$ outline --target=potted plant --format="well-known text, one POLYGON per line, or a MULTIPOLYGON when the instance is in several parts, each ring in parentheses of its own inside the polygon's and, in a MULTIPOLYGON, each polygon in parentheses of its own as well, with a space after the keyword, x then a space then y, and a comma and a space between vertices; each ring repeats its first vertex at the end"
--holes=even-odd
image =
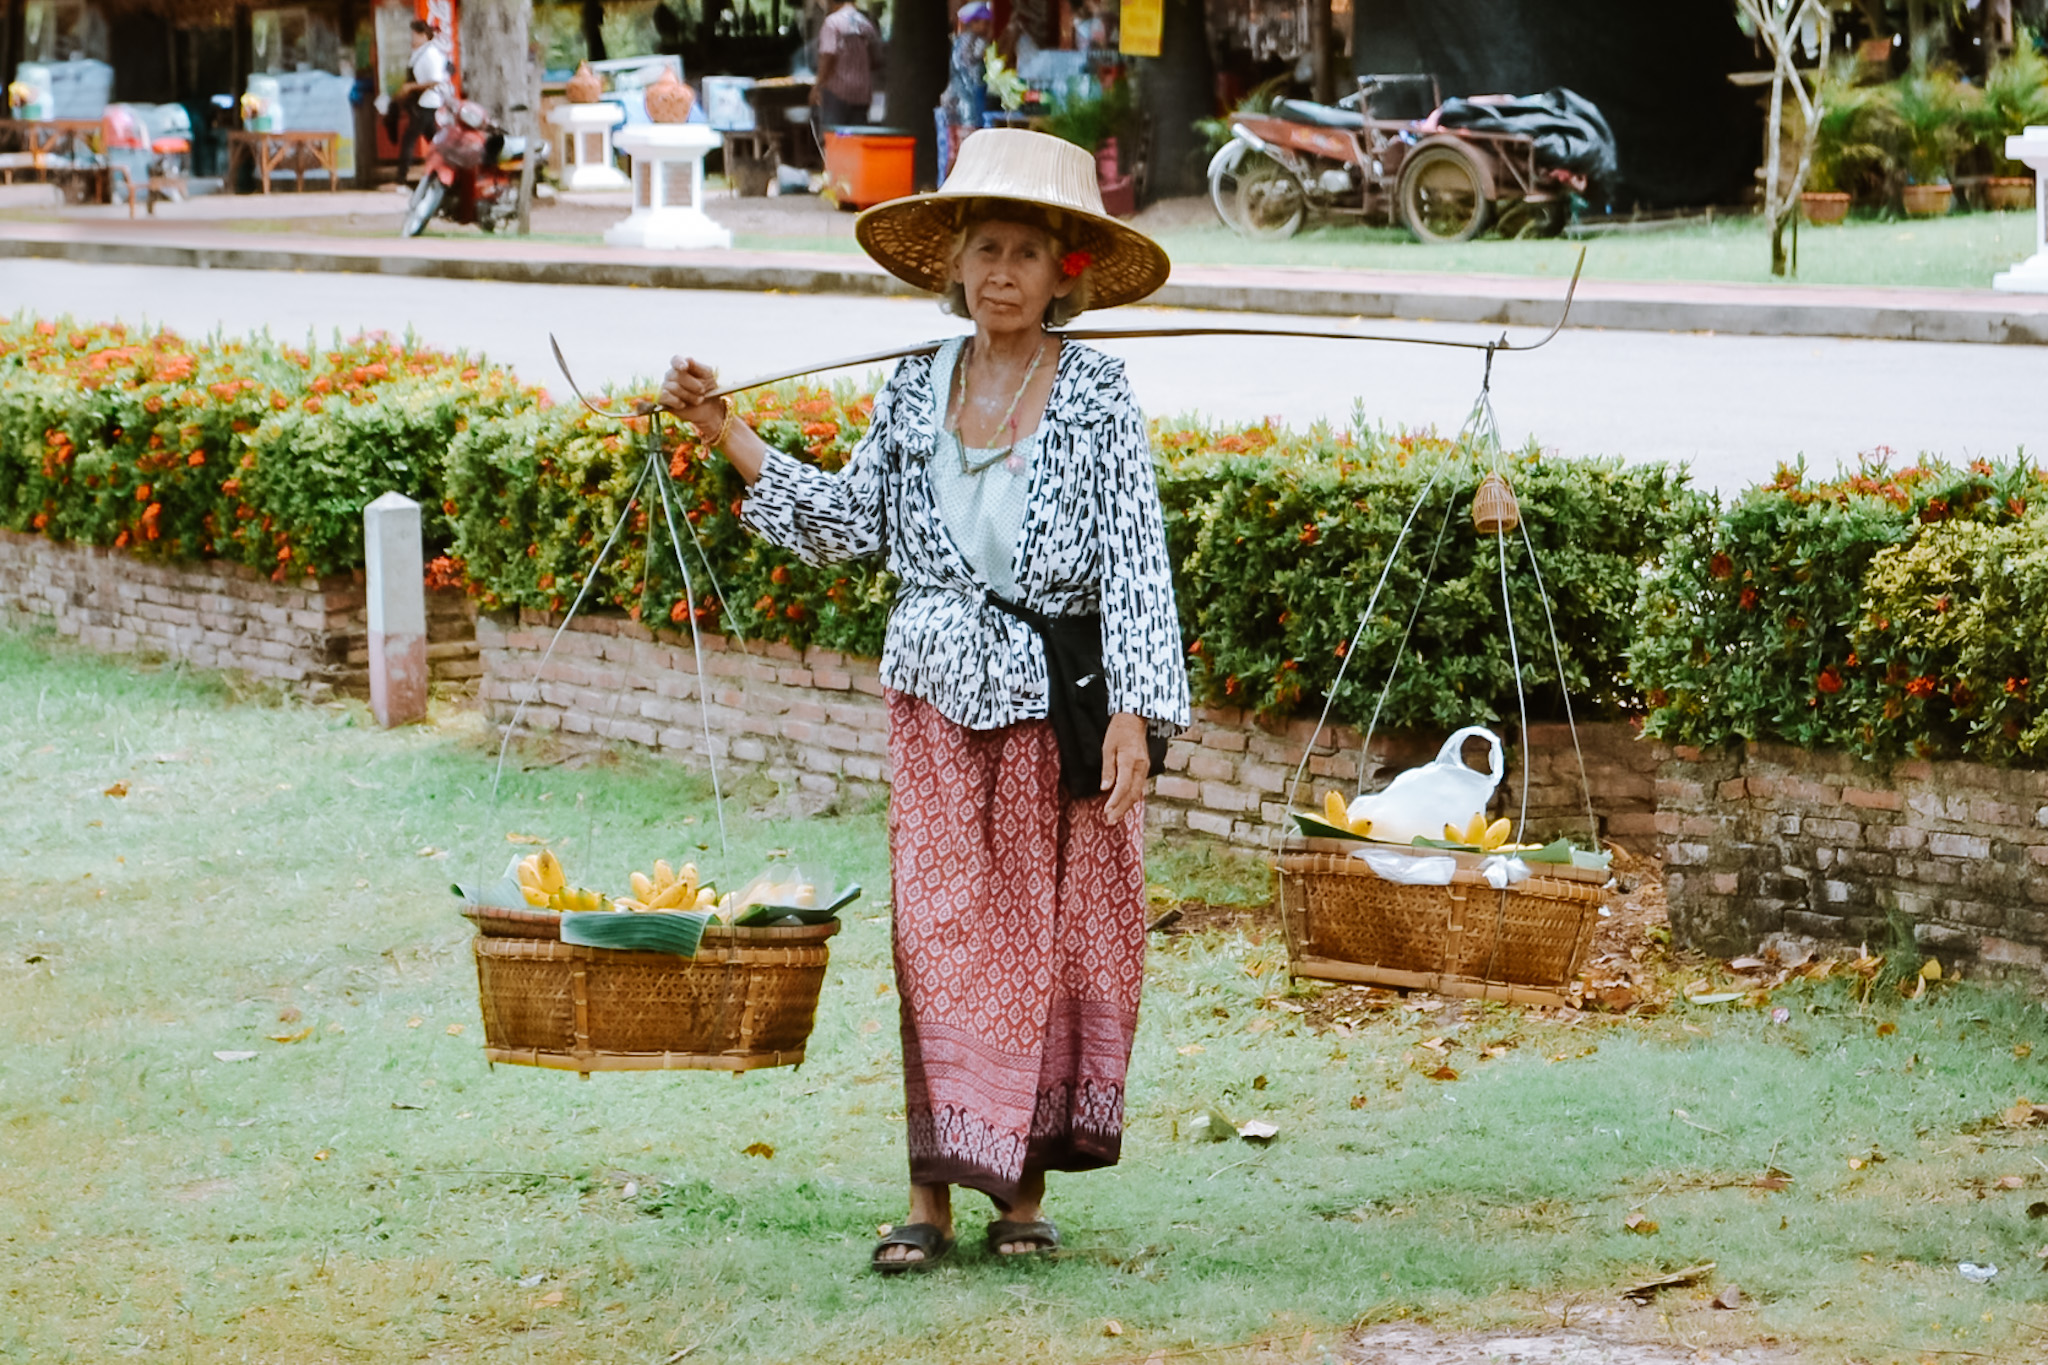
POLYGON ((1841 63, 1823 80, 1817 96, 1821 110, 1809 182, 1816 194, 1828 196, 1806 205, 1808 222, 1840 222, 1851 202, 1880 206, 1890 201, 1901 174, 1901 150, 1905 141, 1894 88, 1888 84, 1857 84, 1850 64, 1841 63))
POLYGON ((1985 186, 1985 207, 1997 210, 2025 210, 2034 207, 2035 181, 2028 168, 2004 155, 2007 137, 2023 134, 2028 126, 2048 125, 2048 59, 2037 50, 2031 34, 2023 32, 2013 52, 1990 69, 1985 79, 1982 99, 1973 117, 1973 131, 1993 167, 1985 186))
POLYGON ((1117 132, 1127 124, 1133 112, 1131 85, 1127 79, 1101 86, 1090 79, 1053 97, 1039 125, 1043 131, 1074 144, 1096 156, 1098 179, 1108 211, 1114 216, 1127 217, 1136 210, 1131 178, 1120 171, 1117 132))
POLYGON ((1898 82, 1896 104, 1905 137, 1906 167, 1909 179, 1902 196, 1906 213, 1913 217, 1938 217, 1951 211, 1954 192, 1950 179, 1957 158, 1969 143, 1967 130, 1982 92, 1963 85, 1950 74, 1939 72, 1910 76, 1898 82))

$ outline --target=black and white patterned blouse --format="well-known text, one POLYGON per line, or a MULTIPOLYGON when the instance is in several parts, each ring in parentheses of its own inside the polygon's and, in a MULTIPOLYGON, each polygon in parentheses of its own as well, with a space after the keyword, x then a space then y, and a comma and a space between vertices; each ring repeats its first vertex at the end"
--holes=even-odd
MULTIPOLYGON (((900 584, 879 667, 884 686, 919 697, 962 726, 981 731, 1047 715, 1043 649, 1029 626, 985 604, 986 583, 961 553, 938 513, 926 464, 933 455, 937 420, 931 357, 913 357, 900 364, 876 399, 871 426, 842 470, 830 475, 771 448, 743 509, 744 522, 813 565, 883 554, 900 584)), ((1019 601, 1051 616, 1101 612, 1110 712, 1143 715, 1157 735, 1189 724, 1189 691, 1149 441, 1120 361, 1070 342, 1063 347, 1044 417, 1014 566, 1019 601)))

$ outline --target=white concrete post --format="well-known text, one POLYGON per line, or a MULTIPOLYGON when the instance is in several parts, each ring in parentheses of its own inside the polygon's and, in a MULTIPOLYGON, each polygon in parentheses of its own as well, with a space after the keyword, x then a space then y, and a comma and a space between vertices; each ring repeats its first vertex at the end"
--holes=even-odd
POLYGON ((2026 127, 2024 134, 2007 136, 2006 156, 2022 161, 2036 172, 2036 210, 2037 251, 2033 256, 1994 277, 1993 289, 2011 292, 2048 292, 2048 124, 2026 127))
POLYGON ((364 511, 368 609, 368 666, 372 709, 380 724, 388 728, 425 718, 429 680, 420 504, 392 491, 377 498, 364 511))

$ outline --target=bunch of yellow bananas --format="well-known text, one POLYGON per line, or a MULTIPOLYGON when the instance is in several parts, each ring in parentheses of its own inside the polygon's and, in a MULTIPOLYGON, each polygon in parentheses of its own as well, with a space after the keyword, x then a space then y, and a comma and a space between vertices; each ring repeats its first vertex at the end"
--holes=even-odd
POLYGON ((714 885, 700 880, 699 871, 694 863, 685 863, 679 872, 663 859, 654 864, 651 876, 637 871, 631 874, 632 896, 619 898, 612 903, 615 910, 636 912, 710 910, 717 903, 717 893, 714 885))
POLYGON ((1348 806, 1337 791, 1332 790, 1325 793, 1323 808, 1323 821, 1334 828, 1346 830, 1361 838, 1369 836, 1372 828, 1372 820, 1364 818, 1354 819, 1350 816, 1348 806))
POLYGON ((522 894, 529 905, 561 911, 595 911, 604 908, 604 897, 596 891, 568 887, 562 866, 552 851, 543 850, 521 860, 516 866, 516 874, 522 894))
POLYGON ((1445 823, 1443 836, 1444 842, 1473 846, 1483 851, 1495 851, 1505 846, 1513 825, 1509 819, 1503 818, 1488 824, 1483 813, 1474 815, 1467 828, 1461 831, 1454 825, 1445 823))

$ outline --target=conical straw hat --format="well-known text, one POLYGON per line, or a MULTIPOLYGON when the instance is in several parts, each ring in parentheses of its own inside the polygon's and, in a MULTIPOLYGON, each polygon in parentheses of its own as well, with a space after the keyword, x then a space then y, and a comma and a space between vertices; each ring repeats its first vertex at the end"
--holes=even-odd
POLYGON ((900 279, 936 294, 948 290, 951 242, 973 201, 995 201, 1024 208, 1023 218, 1043 222, 1061 237, 1068 248, 1091 255, 1089 306, 1097 309, 1135 301, 1153 293, 1166 281, 1171 264, 1164 250, 1148 237, 1104 213, 1094 158, 1078 146, 1045 134, 1013 129, 986 129, 966 138, 946 183, 936 192, 891 201, 868 209, 855 222, 855 236, 870 257, 900 279))

